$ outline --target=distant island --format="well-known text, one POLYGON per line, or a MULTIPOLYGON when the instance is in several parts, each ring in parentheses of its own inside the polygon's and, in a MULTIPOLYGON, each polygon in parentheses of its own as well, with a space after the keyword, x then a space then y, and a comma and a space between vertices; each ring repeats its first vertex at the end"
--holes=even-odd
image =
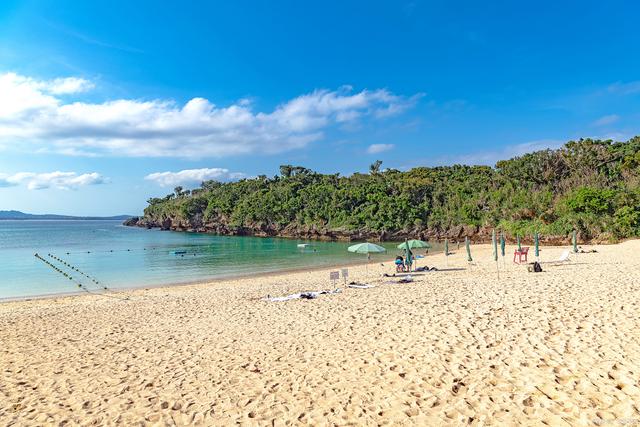
POLYGON ((123 221, 133 217, 130 215, 121 215, 105 217, 77 216, 73 216, 49 214, 29 214, 14 210, 7 211, 0 211, 0 220, 112 220, 123 221))
POLYGON ((569 142, 559 149, 537 151, 497 162, 495 167, 458 165, 437 167, 417 167, 407 171, 390 169, 382 170, 380 161, 373 163, 368 174, 358 173, 348 176, 321 174, 300 166, 282 165, 278 176, 264 176, 227 183, 204 181, 199 189, 188 190, 178 187, 166 197, 150 199, 142 217, 128 219, 125 224, 169 230, 207 232, 228 235, 276 236, 328 240, 398 240, 407 238, 464 240, 466 236, 475 241, 486 241, 494 228, 512 240, 518 235, 529 241, 534 232, 539 232, 544 243, 566 243, 573 231, 577 231, 579 241, 609 242, 640 235, 640 136, 625 142, 585 139, 569 142))

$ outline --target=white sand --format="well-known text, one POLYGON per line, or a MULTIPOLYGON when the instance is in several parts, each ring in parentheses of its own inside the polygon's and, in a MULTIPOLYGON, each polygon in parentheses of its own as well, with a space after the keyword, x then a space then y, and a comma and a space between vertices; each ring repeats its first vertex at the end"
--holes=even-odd
MULTIPOLYGON (((0 425, 57 425, 61 423, 107 425, 230 425, 285 425, 289 424, 338 425, 418 424, 425 425, 608 425, 640 423, 640 240, 596 248, 599 253, 574 255, 571 263, 545 267, 545 273, 528 273, 525 266, 500 265, 500 281, 488 246, 473 247, 477 265, 467 266, 463 247, 448 260, 448 267, 465 269, 421 274, 413 284, 386 284, 377 279, 373 289, 349 289, 313 300, 266 302, 260 298, 329 287, 328 270, 234 280, 198 285, 123 292, 116 295, 130 300, 93 296, 80 296, 0 304, 0 425)), ((372 277, 393 270, 392 262, 369 269, 372 277)), ((543 248, 542 260, 557 258, 563 248, 543 248)), ((428 264, 446 268, 443 254, 426 258, 428 264)), ((352 278, 362 278, 364 267, 350 267, 352 278)))

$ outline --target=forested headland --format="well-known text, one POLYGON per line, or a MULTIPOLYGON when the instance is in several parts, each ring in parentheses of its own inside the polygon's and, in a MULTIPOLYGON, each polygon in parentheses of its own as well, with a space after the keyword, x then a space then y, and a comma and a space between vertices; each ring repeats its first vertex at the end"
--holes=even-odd
POLYGON ((280 174, 273 177, 262 176, 233 182, 206 181, 198 188, 186 191, 180 187, 166 197, 150 199, 142 217, 127 221, 127 225, 230 235, 276 236, 317 239, 345 239, 398 240, 406 237, 428 239, 463 239, 467 235, 475 241, 487 240, 493 228, 501 230, 512 240, 517 234, 525 237, 539 231, 544 242, 565 242, 575 229, 581 241, 606 242, 640 236, 640 136, 625 142, 587 139, 571 141, 558 149, 537 151, 497 162, 495 167, 458 165, 435 167, 417 167, 407 171, 384 169, 379 161, 371 165, 369 172, 343 176, 339 174, 321 174, 303 167, 287 165, 280 166, 280 174))

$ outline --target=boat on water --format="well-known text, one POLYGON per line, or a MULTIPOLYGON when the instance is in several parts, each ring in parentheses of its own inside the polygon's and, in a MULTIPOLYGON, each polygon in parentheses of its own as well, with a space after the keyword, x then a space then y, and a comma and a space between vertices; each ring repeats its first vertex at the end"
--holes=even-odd
POLYGON ((303 249, 307 248, 311 246, 311 244, 307 243, 303 243, 301 244, 297 244, 297 247, 303 249))

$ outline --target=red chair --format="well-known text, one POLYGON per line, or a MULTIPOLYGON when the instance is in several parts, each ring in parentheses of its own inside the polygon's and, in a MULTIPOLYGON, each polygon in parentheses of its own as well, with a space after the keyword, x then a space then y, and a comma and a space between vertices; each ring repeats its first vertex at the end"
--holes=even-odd
POLYGON ((529 247, 522 247, 519 251, 517 248, 514 252, 514 256, 513 261, 515 263, 520 264, 523 262, 527 262, 528 257, 528 253, 529 247))

